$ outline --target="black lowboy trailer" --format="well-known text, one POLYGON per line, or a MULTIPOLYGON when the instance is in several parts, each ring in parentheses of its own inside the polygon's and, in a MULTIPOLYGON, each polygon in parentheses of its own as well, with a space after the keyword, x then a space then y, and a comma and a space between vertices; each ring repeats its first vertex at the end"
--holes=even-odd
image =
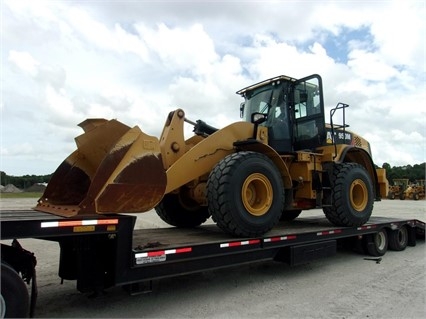
POLYGON ((324 218, 300 218, 290 222, 282 222, 262 237, 250 238, 235 238, 225 234, 215 225, 206 225, 191 229, 172 228, 134 229, 136 217, 129 215, 100 215, 75 218, 63 218, 40 212, 30 210, 12 211, 0 211, 1 225, 1 240, 10 244, 1 244, 1 317, 21 317, 34 315, 37 294, 36 271, 36 256, 19 245, 18 239, 31 238, 58 242, 60 247, 59 266, 59 277, 65 280, 76 280, 78 290, 82 292, 97 292, 112 286, 121 286, 133 292, 157 279, 263 261, 277 261, 295 265, 335 254, 340 243, 353 248, 357 247, 372 256, 378 257, 384 255, 388 248, 394 250, 402 250, 409 246, 414 246, 418 238, 424 239, 425 224, 418 220, 372 217, 368 223, 360 227, 334 227, 324 218))

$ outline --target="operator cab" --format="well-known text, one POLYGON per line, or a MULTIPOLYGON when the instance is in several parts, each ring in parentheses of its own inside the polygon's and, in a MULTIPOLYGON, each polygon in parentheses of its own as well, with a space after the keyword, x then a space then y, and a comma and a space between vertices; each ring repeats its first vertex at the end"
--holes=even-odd
POLYGON ((319 146, 324 145, 326 137, 323 96, 322 91, 322 81, 320 75, 313 75, 299 80, 284 76, 278 76, 243 89, 237 92, 246 99, 241 106, 241 116, 245 121, 253 122, 255 118, 262 118, 258 125, 268 127, 268 135, 269 145, 279 153, 287 153, 302 150, 313 150, 319 146))

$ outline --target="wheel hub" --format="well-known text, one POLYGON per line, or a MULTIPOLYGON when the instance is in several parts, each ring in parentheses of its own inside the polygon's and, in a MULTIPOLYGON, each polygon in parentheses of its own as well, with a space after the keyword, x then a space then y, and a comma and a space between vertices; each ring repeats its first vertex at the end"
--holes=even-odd
POLYGON ((253 173, 246 178, 242 187, 241 193, 242 197, 242 201, 245 208, 251 215, 256 216, 261 216, 267 213, 272 204, 273 198, 273 192, 271 183, 267 177, 262 174, 258 173, 253 173))
POLYGON ((386 240, 385 235, 381 232, 380 232, 376 234, 375 239, 374 237, 376 248, 377 246, 379 250, 383 250, 386 244, 386 240))
POLYGON ((368 192, 366 184, 361 179, 357 179, 352 182, 352 183, 350 187, 350 198, 351 206, 357 211, 361 212, 367 207, 368 199, 368 192))

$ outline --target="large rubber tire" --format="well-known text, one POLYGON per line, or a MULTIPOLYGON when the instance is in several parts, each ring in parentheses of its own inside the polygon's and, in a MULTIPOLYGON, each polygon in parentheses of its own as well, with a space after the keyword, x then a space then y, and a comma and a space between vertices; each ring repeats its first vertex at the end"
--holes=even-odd
POLYGON ((211 172, 208 179, 207 188, 209 210, 213 219, 222 230, 234 236, 243 237, 257 237, 272 229, 279 220, 284 206, 284 190, 281 175, 274 163, 264 154, 244 151, 228 155, 217 164, 211 172))
POLYGON ((29 295, 28 290, 24 282, 17 272, 12 268, 8 265, 2 262, 1 265, 1 285, 0 308, 0 318, 25 318, 29 316, 29 295))
POLYGON ((189 228, 198 226, 204 223, 210 216, 207 206, 201 206, 190 198, 177 194, 166 194, 161 201, 155 208, 156 212, 161 219, 170 225, 183 228, 189 228))
POLYGON ((324 207, 323 210, 328 220, 337 226, 360 226, 368 221, 372 213, 374 202, 374 198, 372 182, 368 173, 364 167, 356 163, 336 163, 333 167, 333 172, 331 177, 333 206, 324 207))
POLYGON ((388 240, 388 235, 386 229, 381 229, 381 230, 374 234, 365 235, 363 238, 363 243, 365 251, 370 255, 375 257, 382 256, 387 252, 388 248, 389 241, 388 240))
POLYGON ((407 247, 409 238, 408 230, 406 226, 404 226, 399 229, 390 231, 389 234, 389 249, 396 251, 401 251, 405 249, 407 247))

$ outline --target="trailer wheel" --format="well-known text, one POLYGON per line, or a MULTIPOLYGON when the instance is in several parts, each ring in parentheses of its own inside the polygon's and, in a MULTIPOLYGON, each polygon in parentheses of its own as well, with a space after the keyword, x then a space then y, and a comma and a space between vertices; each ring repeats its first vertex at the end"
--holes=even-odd
POLYGON ((12 268, 6 264, 2 262, 1 265, 1 285, 0 308, 0 318, 23 318, 29 316, 29 296, 27 288, 24 282, 17 272, 12 268))
POLYGON ((244 237, 258 236, 267 232, 279 221, 284 205, 284 190, 281 175, 275 165, 266 155, 253 152, 239 152, 228 155, 218 163, 210 173, 207 184, 208 206, 213 219, 222 230, 235 236, 244 237))
POLYGON ((190 198, 181 194, 166 194, 160 203, 155 207, 155 211, 161 219, 170 225, 183 228, 195 227, 204 223, 210 216, 207 206, 201 206, 190 198))
POLYGON ((395 193, 390 191, 388 194, 388 199, 393 199, 391 200, 395 199, 395 193))
POLYGON ((363 242, 365 250, 369 255, 377 257, 378 256, 382 256, 387 252, 388 248, 388 235, 386 229, 381 229, 381 230, 374 234, 370 234, 363 237, 363 242))
POLYGON ((420 196, 419 197, 419 192, 418 194, 417 192, 413 194, 413 199, 415 200, 419 200, 420 196))
POLYGON ((397 251, 401 251, 405 249, 407 247, 408 243, 408 238, 409 238, 408 234, 408 230, 406 226, 403 226, 399 229, 390 231, 389 234, 389 248, 392 250, 397 251))
POLYGON ((322 208, 328 220, 338 226, 358 226, 362 225, 368 221, 372 213, 374 201, 373 194, 373 188, 371 179, 368 173, 364 167, 356 163, 341 163, 333 165, 333 172, 331 177, 333 205, 328 207, 322 208))

